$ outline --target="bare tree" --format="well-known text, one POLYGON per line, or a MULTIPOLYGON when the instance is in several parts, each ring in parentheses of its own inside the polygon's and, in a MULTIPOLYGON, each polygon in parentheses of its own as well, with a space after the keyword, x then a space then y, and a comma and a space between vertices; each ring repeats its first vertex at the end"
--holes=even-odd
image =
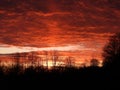
POLYGON ((57 63, 58 59, 58 51, 54 50, 52 53, 52 61, 53 67, 55 67, 57 63))
POLYGON ((120 65, 120 32, 118 33, 113 34, 115 35, 110 36, 108 43, 106 44, 103 50, 103 54, 102 55, 104 59, 103 64, 105 66, 115 67, 119 67, 120 65))
POLYGON ((43 59, 40 57, 38 57, 37 60, 37 66, 42 66, 43 64, 43 59))
POLYGON ((34 66, 37 58, 37 53, 35 52, 31 52, 29 56, 28 57, 29 61, 30 60, 32 66, 34 66))
POLYGON ((74 58, 69 56, 69 57, 66 58, 66 65, 67 67, 71 67, 74 66, 74 60, 75 62, 74 58))
POLYGON ((28 53, 24 52, 21 54, 23 60, 25 61, 27 59, 28 53))
POLYGON ((16 66, 19 66, 20 64, 20 53, 15 53, 14 55, 13 53, 13 58, 16 66))
POLYGON ((13 69, 12 72, 16 73, 14 74, 19 74, 21 71, 21 67, 20 62, 21 54, 19 53, 14 53, 16 54, 12 54, 13 59, 15 64, 12 68, 13 69))
POLYGON ((22 64, 22 65, 26 64, 26 60, 27 60, 28 53, 23 52, 22 54, 21 52, 22 64))

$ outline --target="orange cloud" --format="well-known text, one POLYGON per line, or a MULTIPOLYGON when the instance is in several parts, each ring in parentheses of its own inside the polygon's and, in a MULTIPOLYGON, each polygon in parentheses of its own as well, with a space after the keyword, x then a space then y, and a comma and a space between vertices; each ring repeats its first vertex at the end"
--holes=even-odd
MULTIPOLYGON (((83 45, 85 50, 91 50, 91 52, 89 51, 89 54, 94 51, 94 50, 99 51, 98 54, 99 56, 104 45, 108 37, 112 34, 119 31, 120 27, 120 17, 119 6, 120 2, 118 0, 114 1, 106 0, 92 0, 94 1, 86 0, 56 0, 49 1, 49 0, 44 1, 40 0, 21 0, 1 0, 0 7, 0 43, 1 45, 5 44, 19 46, 39 47, 40 48, 49 47, 53 47, 71 45, 83 45)), ((86 53, 86 51, 83 52, 86 53)))

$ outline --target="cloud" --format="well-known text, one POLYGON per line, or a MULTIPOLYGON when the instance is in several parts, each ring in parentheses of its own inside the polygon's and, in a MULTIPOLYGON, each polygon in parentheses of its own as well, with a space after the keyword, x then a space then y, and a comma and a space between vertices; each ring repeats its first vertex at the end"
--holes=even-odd
POLYGON ((41 0, 19 0, 21 1, 15 0, 1 0, 0 7, 0 42, 1 44, 5 44, 19 46, 41 47, 46 47, 63 46, 71 44, 71 45, 75 45, 84 44, 86 48, 89 47, 93 48, 94 44, 90 44, 95 40, 98 47, 97 49, 101 48, 104 44, 107 39, 112 33, 117 32, 119 31, 120 27, 120 13, 119 11, 120 9, 118 5, 120 3, 119 1, 107 0, 92 0, 94 1, 86 0, 59 0, 61 1, 55 0, 50 1, 48 0, 45 1, 41 0))

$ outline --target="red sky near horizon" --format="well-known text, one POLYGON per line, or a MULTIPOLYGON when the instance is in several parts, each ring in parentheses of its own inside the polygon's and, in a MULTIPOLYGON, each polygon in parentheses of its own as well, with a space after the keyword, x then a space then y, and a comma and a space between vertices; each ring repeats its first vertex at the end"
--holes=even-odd
POLYGON ((32 51, 33 50, 48 50, 52 48, 53 49, 64 51, 73 51, 75 56, 77 57, 77 56, 83 59, 88 59, 94 56, 95 57, 99 59, 101 58, 102 49, 105 44, 106 43, 109 36, 116 32, 119 32, 120 26, 120 1, 118 0, 0 0, 0 53, 4 52, 5 53, 9 53, 19 51, 24 52, 33 47, 32 51))

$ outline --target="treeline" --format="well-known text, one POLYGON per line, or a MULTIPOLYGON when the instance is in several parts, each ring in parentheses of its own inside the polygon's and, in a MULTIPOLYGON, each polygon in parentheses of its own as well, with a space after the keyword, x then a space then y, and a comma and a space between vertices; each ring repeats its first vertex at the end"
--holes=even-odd
MULTIPOLYGON (((9 58, 7 62, 6 60, 6 65, 9 67, 7 68, 17 66, 21 66, 25 68, 27 68, 31 66, 36 67, 40 67, 38 66, 43 67, 43 66, 47 68, 53 67, 51 68, 60 66, 65 67, 80 67, 95 66, 99 66, 100 64, 99 60, 98 60, 94 58, 93 57, 90 61, 89 59, 89 62, 84 62, 78 65, 76 64, 78 64, 75 59, 74 57, 70 56, 60 56, 58 51, 50 51, 52 52, 47 51, 43 51, 42 54, 39 54, 39 52, 33 52, 25 53, 21 53, 7 54, 9 55, 5 56, 9 58), (9 63, 9 64, 7 63, 8 61, 9 63), (10 63, 9 61, 10 59, 10 63)), ((4 62, 3 64, 4 60, 0 60, 0 66, 5 66, 5 65, 4 62)))

